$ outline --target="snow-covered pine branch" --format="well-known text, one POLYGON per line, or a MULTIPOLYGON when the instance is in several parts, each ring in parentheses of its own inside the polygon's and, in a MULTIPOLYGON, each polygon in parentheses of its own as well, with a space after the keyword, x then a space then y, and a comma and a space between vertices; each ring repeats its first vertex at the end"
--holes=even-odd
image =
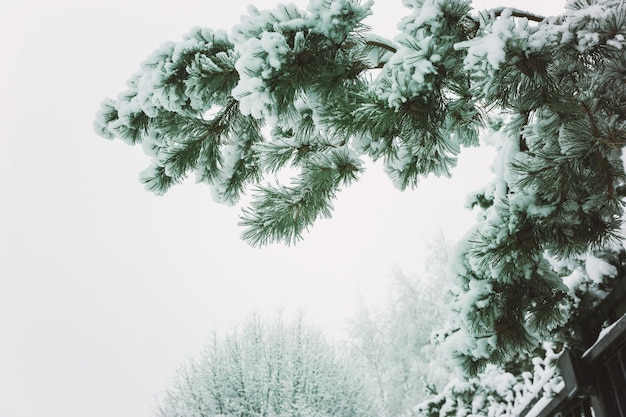
POLYGON ((490 362, 501 362, 551 336, 553 329, 566 321, 564 288, 560 275, 546 258, 570 258, 618 240, 623 206, 620 189, 626 179, 620 153, 626 141, 626 12, 623 0, 569 0, 562 16, 543 18, 534 14, 505 8, 474 15, 469 0, 405 0, 410 12, 399 24, 400 32, 392 42, 369 33, 363 21, 370 13, 371 2, 352 0, 312 0, 305 11, 291 4, 264 11, 253 8, 230 33, 196 28, 179 43, 164 44, 143 65, 117 100, 105 100, 95 122, 96 131, 107 139, 117 137, 131 144, 143 143, 154 163, 143 179, 149 189, 160 194, 192 172, 213 188, 216 199, 233 205, 244 192, 252 195, 252 204, 243 213, 244 237, 254 244, 295 243, 318 218, 331 216, 333 199, 362 171, 361 157, 380 160, 399 189, 414 188, 425 175, 449 176, 462 147, 478 145, 478 135, 491 134, 500 152, 496 165, 497 178, 483 197, 484 217, 459 248, 454 269, 458 280, 457 320, 450 328, 451 351, 467 371, 477 372, 490 362), (293 184, 266 185, 266 178, 283 167, 300 171, 293 184), (496 114, 504 122, 494 133, 485 127, 496 114), (262 136, 263 126, 270 125, 275 133, 270 139, 262 136))

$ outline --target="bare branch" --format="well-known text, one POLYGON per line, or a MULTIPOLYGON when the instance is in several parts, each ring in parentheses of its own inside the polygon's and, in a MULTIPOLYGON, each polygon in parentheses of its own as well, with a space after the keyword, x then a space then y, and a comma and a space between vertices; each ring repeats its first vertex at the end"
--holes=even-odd
POLYGON ((491 9, 487 11, 489 15, 493 13, 497 17, 501 16, 504 10, 511 10, 511 16, 521 18, 526 18, 531 21, 537 22, 541 22, 545 20, 545 17, 543 16, 528 12, 519 9, 504 7, 498 7, 500 8, 491 9))

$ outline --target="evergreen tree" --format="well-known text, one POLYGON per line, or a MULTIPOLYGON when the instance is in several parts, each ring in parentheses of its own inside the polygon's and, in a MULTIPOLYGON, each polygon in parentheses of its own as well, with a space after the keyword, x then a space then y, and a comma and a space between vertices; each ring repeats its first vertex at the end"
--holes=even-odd
POLYGON ((274 242, 295 243, 317 218, 330 216, 337 192, 357 179, 365 158, 382 161, 393 183, 402 190, 416 187, 422 175, 448 176, 462 147, 477 145, 479 136, 490 126, 500 154, 496 182, 474 200, 485 208, 484 217, 457 250, 454 272, 459 284, 456 321, 449 331, 450 352, 466 370, 475 374, 489 362, 502 363, 549 337, 552 329, 566 321, 566 288, 547 258, 567 259, 616 241, 621 221, 624 171, 620 154, 626 140, 626 7, 623 0, 568 0, 563 16, 547 17, 505 8, 473 13, 469 0, 403 0, 410 12, 398 25, 400 32, 393 41, 370 33, 362 21, 370 13, 371 1, 345 0, 311 0, 306 11, 292 4, 263 12, 252 7, 230 33, 194 28, 181 42, 165 44, 148 59, 117 100, 106 100, 96 118, 95 129, 106 138, 117 137, 131 144, 141 143, 154 162, 141 176, 148 189, 160 195, 191 173, 210 186, 219 200, 233 205, 246 192, 253 198, 242 214, 243 237, 254 246, 274 242), (298 172, 290 184, 266 184, 265 178, 286 168, 294 168, 298 172), (262 127, 271 126, 271 138, 263 137, 262 127), (494 129, 493 114, 501 117, 494 129))

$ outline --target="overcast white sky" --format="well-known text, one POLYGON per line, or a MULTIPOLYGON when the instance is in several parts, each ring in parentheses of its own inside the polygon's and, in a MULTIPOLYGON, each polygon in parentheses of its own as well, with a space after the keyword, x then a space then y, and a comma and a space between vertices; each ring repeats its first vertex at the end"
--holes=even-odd
MULTIPOLYGON (((422 262, 422 242, 442 230, 452 240, 462 235, 475 217, 461 208, 467 192, 482 186, 488 176, 487 163, 468 152, 462 160, 455 181, 424 181, 419 191, 399 193, 376 167, 368 171, 361 182, 341 193, 333 219, 320 222, 297 247, 272 246, 254 250, 239 240, 238 209, 214 204, 206 187, 190 183, 175 188, 160 199, 145 191, 136 177, 149 163, 140 148, 130 148, 119 141, 109 142, 94 135, 91 122, 102 98, 116 96, 143 59, 163 41, 177 40, 194 25, 230 29, 252 0, 207 1, 117 0, 25 0, 4 6, 0 18, 0 45, 3 53, 0 80, 0 417, 148 417, 154 394, 165 387, 187 355, 197 350, 213 329, 226 330, 255 310, 268 314, 282 307, 287 313, 304 308, 310 320, 326 329, 330 335, 340 337, 359 297, 374 302, 384 294, 393 268, 417 272, 422 262)), ((398 19, 405 13, 400 0, 378 1, 371 24, 380 32, 391 37, 398 19)), ((476 8, 517 4, 540 13, 559 13, 563 1, 523 2, 475 1, 476 8)), ((259 8, 274 7, 276 0, 253 0, 259 8)))

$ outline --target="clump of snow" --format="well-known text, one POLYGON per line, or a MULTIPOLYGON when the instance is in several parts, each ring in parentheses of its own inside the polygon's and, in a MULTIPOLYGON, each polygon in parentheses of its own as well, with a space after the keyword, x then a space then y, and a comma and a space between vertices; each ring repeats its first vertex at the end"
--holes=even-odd
POLYGON ((304 12, 292 3, 286 4, 281 4, 277 7, 271 10, 260 10, 254 6, 248 6, 248 15, 242 15, 239 24, 233 26, 230 35, 231 40, 237 45, 245 44, 249 39, 256 38, 260 38, 263 32, 275 32, 280 33, 282 28, 286 27, 293 31, 306 30, 307 26, 304 12))
POLYGON ((140 181, 144 184, 145 189, 159 196, 164 194, 167 190, 167 188, 163 186, 162 182, 160 180, 159 175, 162 169, 155 160, 152 164, 141 172, 140 171, 139 177, 140 181))
POLYGON ((505 50, 506 42, 513 37, 513 32, 516 26, 516 22, 511 15, 511 9, 505 9, 499 18, 492 22, 487 29, 487 34, 464 42, 459 42, 454 47, 458 49, 467 48, 467 56, 464 61, 464 68, 467 70, 473 70, 477 65, 481 65, 485 60, 490 64, 492 68, 497 70, 505 60, 506 54, 505 50))
POLYGON ((436 64, 442 61, 444 44, 441 40, 446 38, 440 33, 443 14, 442 6, 445 2, 441 0, 423 0, 412 5, 413 11, 409 16, 403 19, 399 26, 401 32, 395 39, 397 52, 390 57, 377 81, 380 86, 378 90, 379 97, 388 102, 390 107, 398 108, 408 100, 422 94, 426 94, 433 90, 433 76, 438 72, 436 64))
POLYGON ((117 107, 117 120, 112 121, 108 125, 109 130, 119 137, 125 142, 129 144, 133 144, 137 141, 134 136, 126 134, 127 130, 134 124, 133 121, 137 116, 143 113, 143 108, 135 97, 134 98, 129 101, 119 101, 117 107))
POLYGON ((460 355, 467 355, 475 359, 485 358, 489 358, 497 346, 497 335, 480 338, 473 337, 465 328, 460 328, 448 337, 442 347, 447 357, 456 358, 460 355))
POLYGON ((602 283, 606 277, 612 278, 616 277, 618 272, 616 267, 604 260, 599 258, 592 255, 589 255, 586 260, 585 265, 585 270, 590 279, 595 283, 602 283))
POLYGON ((358 1, 352 0, 310 0, 308 8, 310 15, 310 25, 313 31, 321 33, 327 38, 335 43, 341 43, 354 28, 366 17, 371 14, 371 8, 374 2, 370 0, 361 5, 358 1))
POLYGON ((467 256, 469 249, 471 237, 476 233, 476 229, 472 228, 460 239, 453 248, 449 258, 447 272, 448 276, 454 279, 468 274, 471 268, 468 263, 467 256))
MULTIPOLYGON (((385 93, 389 106, 398 108, 410 98, 429 88, 425 83, 427 74, 436 74, 437 70, 431 60, 429 48, 433 39, 432 36, 427 36, 415 43, 410 48, 404 47, 400 47, 396 53, 389 59, 388 68, 395 74, 389 77, 391 84, 388 92, 385 93)), ((403 45, 404 37, 399 35, 396 39, 399 45, 403 45)))
POLYGON ((614 47, 615 49, 622 50, 624 46, 625 37, 621 34, 616 34, 615 37, 606 41, 607 45, 614 47))
POLYGON ((278 33, 270 32, 264 32, 260 35, 260 39, 252 38, 236 48, 240 56, 235 65, 239 75, 239 82, 231 94, 240 102, 240 111, 245 115, 251 115, 258 119, 266 118, 271 119, 276 118, 275 99, 267 84, 266 80, 270 79, 280 70, 282 65, 286 62, 290 49, 284 36, 278 33))
POLYGON ((582 286, 586 282, 587 277, 581 268, 576 268, 572 273, 568 275, 563 277, 563 282, 570 290, 574 290, 582 286))
POLYGON ((565 8, 566 7, 565 16, 578 18, 579 19, 589 18, 600 19, 606 19, 607 15, 606 6, 612 3, 616 3, 615 0, 600 0, 596 2, 585 4, 577 0, 567 0, 565 8), (582 3, 586 7, 580 7, 582 3))
POLYGON ((109 123, 117 117, 116 102, 109 98, 103 100, 98 111, 94 120, 93 127, 95 132, 102 137, 111 140, 115 138, 114 133, 110 130, 109 123))
POLYGON ((570 259, 567 265, 562 265, 555 263, 553 267, 558 268, 559 266, 563 269, 572 271, 570 273, 562 277, 563 284, 567 287, 572 308, 576 309, 583 308, 591 308, 599 303, 607 296, 611 286, 611 281, 618 276, 618 272, 617 267, 609 262, 602 253, 590 253, 575 259, 570 259))

